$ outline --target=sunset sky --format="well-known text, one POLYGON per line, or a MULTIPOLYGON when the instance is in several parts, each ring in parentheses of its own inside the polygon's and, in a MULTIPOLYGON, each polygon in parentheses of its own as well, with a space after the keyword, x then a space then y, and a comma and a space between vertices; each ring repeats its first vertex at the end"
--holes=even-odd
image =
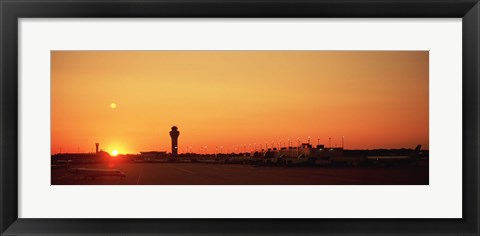
POLYGON ((239 145, 252 149, 255 143, 257 148, 281 144, 297 145, 297 138, 306 143, 310 135, 312 144, 327 144, 332 137, 332 146, 341 147, 345 135, 345 149, 402 148, 412 148, 421 143, 424 150, 429 148, 429 56, 428 51, 51 51, 51 152, 94 152, 95 142, 100 142, 100 148, 110 152, 117 149, 119 153, 138 153, 142 151, 171 151, 169 132, 173 125, 179 126, 179 153, 184 153, 187 147, 192 152, 206 152, 199 148, 207 146, 208 153, 215 153, 215 147, 223 146, 223 152, 232 152, 239 145))

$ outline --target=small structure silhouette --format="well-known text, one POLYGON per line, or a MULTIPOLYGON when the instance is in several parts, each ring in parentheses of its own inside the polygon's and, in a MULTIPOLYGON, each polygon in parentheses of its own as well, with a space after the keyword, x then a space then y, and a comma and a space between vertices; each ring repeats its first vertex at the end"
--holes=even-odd
POLYGON ((175 126, 172 126, 170 133, 171 141, 172 139, 172 155, 173 157, 177 157, 178 155, 178 137, 180 133, 178 130, 179 129, 175 126))

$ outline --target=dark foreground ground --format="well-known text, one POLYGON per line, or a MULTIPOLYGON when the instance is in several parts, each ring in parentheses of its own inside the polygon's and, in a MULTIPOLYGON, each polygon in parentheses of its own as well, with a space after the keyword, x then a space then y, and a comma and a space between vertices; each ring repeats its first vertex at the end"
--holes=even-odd
POLYGON ((94 180, 90 179, 86 180, 81 176, 71 174, 65 168, 59 169, 52 169, 52 185, 428 185, 429 181, 428 166, 380 167, 295 167, 291 168, 279 167, 255 167, 251 165, 184 163, 107 163, 103 164, 96 164, 76 165, 71 168, 111 168, 120 170, 128 176, 122 180, 118 177, 100 177, 94 180))

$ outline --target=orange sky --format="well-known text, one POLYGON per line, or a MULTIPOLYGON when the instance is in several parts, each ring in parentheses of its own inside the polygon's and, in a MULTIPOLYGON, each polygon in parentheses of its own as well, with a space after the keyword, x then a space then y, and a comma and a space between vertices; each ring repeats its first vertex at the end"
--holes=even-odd
POLYGON ((254 146, 271 147, 273 140, 276 148, 279 142, 287 144, 287 138, 295 146, 298 138, 304 143, 310 135, 312 144, 328 144, 328 138, 332 137, 332 146, 340 146, 345 135, 345 149, 396 148, 411 148, 420 143, 428 150, 429 142, 429 55, 427 51, 51 51, 51 101, 52 105, 51 152, 94 152, 94 142, 100 142, 100 148, 110 152, 117 149, 119 153, 136 153, 154 150, 170 150, 169 132, 172 125, 179 126, 179 154, 191 146, 191 152, 201 152, 200 147, 207 146, 209 154, 215 152, 215 147, 223 146, 223 152, 232 151, 239 145, 254 146), (111 103, 117 103, 117 108, 111 109, 111 103))

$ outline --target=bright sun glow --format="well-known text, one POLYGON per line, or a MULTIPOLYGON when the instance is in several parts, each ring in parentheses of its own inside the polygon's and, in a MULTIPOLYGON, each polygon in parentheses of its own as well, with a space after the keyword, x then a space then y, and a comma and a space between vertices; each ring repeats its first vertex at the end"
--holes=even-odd
POLYGON ((112 153, 113 156, 117 156, 118 155, 118 151, 117 150, 113 150, 112 153))
POLYGON ((111 103, 110 106, 113 110, 114 109, 117 107, 117 104, 115 103, 111 103))

